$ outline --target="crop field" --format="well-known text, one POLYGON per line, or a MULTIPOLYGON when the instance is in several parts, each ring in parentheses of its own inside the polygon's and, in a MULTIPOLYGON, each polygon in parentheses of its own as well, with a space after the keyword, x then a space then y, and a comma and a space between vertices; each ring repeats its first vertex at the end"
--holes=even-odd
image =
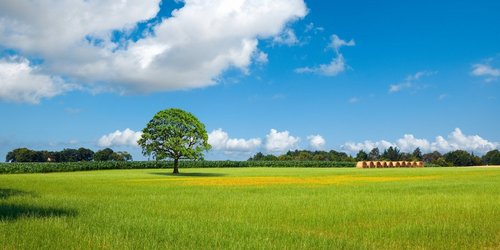
POLYGON ((500 249, 500 168, 443 168, 397 169, 309 168, 180 168, 181 175, 173 176, 170 169, 143 169, 0 175, 0 249, 181 249, 204 248, 255 249, 494 249, 500 249))

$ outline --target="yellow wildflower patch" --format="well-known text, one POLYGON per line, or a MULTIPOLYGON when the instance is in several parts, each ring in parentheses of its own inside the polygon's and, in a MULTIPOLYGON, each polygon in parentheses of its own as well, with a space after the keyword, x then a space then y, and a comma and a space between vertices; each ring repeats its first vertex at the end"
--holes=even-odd
POLYGON ((383 182, 402 181, 436 179, 436 176, 423 176, 401 177, 370 177, 362 176, 340 175, 336 175, 334 176, 308 177, 272 177, 268 176, 258 177, 187 177, 173 178, 151 179, 136 180, 133 182, 158 182, 192 186, 256 186, 279 185, 287 185, 291 184, 296 185, 334 185, 351 184, 373 182, 383 182))

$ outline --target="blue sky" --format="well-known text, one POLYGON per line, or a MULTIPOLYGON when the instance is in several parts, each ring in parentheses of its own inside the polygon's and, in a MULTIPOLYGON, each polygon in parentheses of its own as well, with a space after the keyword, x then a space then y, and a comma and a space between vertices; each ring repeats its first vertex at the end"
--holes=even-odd
POLYGON ((121 4, 103 3, 99 1, 60 1, 54 4, 43 1, 1 1, 0 6, 0 129, 0 156, 17 147, 52 150, 86 147, 98 150, 107 146, 131 152, 135 159, 144 159, 134 142, 142 129, 155 113, 163 109, 177 107, 193 113, 205 124, 214 149, 206 155, 208 159, 244 159, 259 151, 278 154, 290 149, 332 149, 352 153, 373 147, 397 146, 406 151, 419 147, 426 151, 463 149, 480 154, 499 147, 500 101, 500 1, 420 1, 416 2, 386 1, 253 1, 249 0, 183 1, 136 0, 121 4))

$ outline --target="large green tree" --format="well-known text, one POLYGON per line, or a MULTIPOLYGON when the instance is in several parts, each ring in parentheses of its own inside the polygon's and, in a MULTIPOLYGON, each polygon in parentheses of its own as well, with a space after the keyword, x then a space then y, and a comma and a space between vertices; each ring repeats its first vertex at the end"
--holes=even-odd
POLYGON ((197 159, 202 158, 203 152, 212 148, 208 143, 208 136, 204 124, 199 121, 195 116, 188 112, 178 109, 173 108, 160 111, 157 113, 142 131, 143 133, 138 143, 142 148, 144 156, 152 156, 157 160, 170 159, 174 159, 174 167, 173 174, 179 173, 178 168, 179 160, 184 159, 197 159))

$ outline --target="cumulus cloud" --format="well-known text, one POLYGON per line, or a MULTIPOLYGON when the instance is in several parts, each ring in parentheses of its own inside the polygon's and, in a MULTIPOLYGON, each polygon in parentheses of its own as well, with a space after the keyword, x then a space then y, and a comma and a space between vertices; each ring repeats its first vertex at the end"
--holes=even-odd
POLYGON ((466 135, 457 127, 453 132, 448 135, 448 140, 446 140, 440 136, 436 137, 436 142, 432 144, 432 149, 440 151, 447 151, 460 149, 470 151, 484 153, 491 150, 496 149, 499 145, 498 143, 487 141, 489 140, 484 139, 478 135, 466 135))
POLYGON ((346 46, 355 46, 355 40, 346 41, 341 39, 335 34, 331 36, 330 44, 326 47, 335 51, 336 57, 333 58, 330 63, 326 64, 320 64, 319 66, 311 67, 304 67, 295 69, 295 73, 313 73, 328 76, 335 76, 345 71, 348 66, 347 65, 343 56, 340 52, 340 48, 346 46))
POLYGON ((474 64, 472 67, 472 75, 476 76, 485 77, 485 81, 489 82, 498 79, 499 76, 500 78, 500 70, 499 68, 495 68, 488 64, 474 64))
POLYGON ((247 139, 238 139, 229 137, 228 133, 219 128, 209 133, 208 137, 208 142, 212 147, 213 150, 228 152, 252 152, 257 149, 261 145, 262 141, 260 138, 254 138, 246 140, 247 139))
POLYGON ((289 135, 289 131, 278 132, 276 129, 271 129, 269 133, 269 134, 266 135, 266 142, 265 147, 268 152, 279 153, 280 153, 293 149, 297 148, 300 138, 289 135))
POLYGON ((465 135, 458 127, 445 138, 442 136, 437 136, 433 142, 431 142, 426 139, 420 139, 411 134, 406 134, 395 142, 394 143, 383 140, 375 142, 369 141, 358 143, 349 142, 342 145, 342 149, 354 153, 360 150, 369 151, 373 148, 378 147, 381 151, 391 146, 400 148, 404 152, 410 152, 418 148, 425 152, 438 151, 443 153, 455 150, 462 150, 471 151, 477 153, 485 153, 488 151, 498 148, 500 144, 496 142, 491 142, 477 135, 465 135))
POLYGON ((399 92, 406 89, 410 89, 416 87, 416 82, 422 78, 422 77, 431 76, 437 73, 438 72, 428 71, 421 71, 411 75, 407 76, 403 82, 396 84, 390 85, 389 89, 389 93, 394 93, 399 92))
POLYGON ((309 147, 314 150, 318 150, 323 149, 326 143, 325 139, 320 135, 311 135, 307 137, 307 138, 309 142, 309 147))
POLYGON ((77 87, 73 85, 64 83, 62 79, 58 77, 54 77, 40 73, 38 66, 31 66, 29 61, 25 58, 14 57, 8 58, 0 59, 0 99, 3 100, 13 102, 23 102, 37 104, 44 98, 50 98, 74 89, 77 87))
POLYGON ((138 40, 128 39, 126 35, 117 41, 113 35, 117 31, 126 34, 136 28, 137 23, 149 20, 157 16, 160 0, 99 1, 72 0, 44 1, 15 0, 17 1, 0 1, 0 46, 18 51, 25 57, 35 56, 41 58, 43 62, 40 66, 49 75, 71 79, 75 82, 90 84, 99 89, 104 84, 107 88, 122 92, 149 92, 196 88, 216 84, 220 75, 229 68, 237 68, 245 72, 254 59, 259 39, 273 38, 281 34, 288 23, 304 17, 307 13, 307 8, 303 0, 280 0, 268 1, 246 0, 217 0, 211 1, 185 0, 182 7, 173 11, 171 16, 152 23, 150 32, 144 32, 138 40))
POLYGON ((138 147, 138 145, 137 141, 141 138, 142 134, 142 132, 136 132, 128 128, 122 131, 118 130, 114 132, 103 136, 99 139, 97 144, 101 147, 124 146, 129 146, 138 147))

